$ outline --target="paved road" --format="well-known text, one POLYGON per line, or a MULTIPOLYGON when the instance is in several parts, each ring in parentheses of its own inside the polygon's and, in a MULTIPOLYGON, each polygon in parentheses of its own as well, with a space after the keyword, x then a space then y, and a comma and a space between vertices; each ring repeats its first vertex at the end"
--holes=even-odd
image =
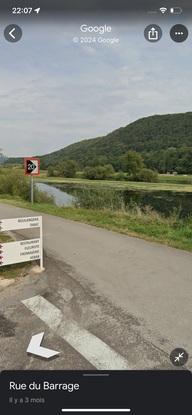
MULTIPOLYGON (((44 248, 47 255, 59 268, 58 285, 54 288, 54 282, 57 278, 53 274, 48 276, 48 282, 51 302, 57 305, 57 294, 67 287, 62 284, 67 281, 68 286, 75 284, 87 291, 94 301, 93 309, 86 308, 87 299, 81 299, 81 294, 77 293, 76 298, 80 297, 79 303, 83 317, 83 324, 93 331, 106 341, 124 356, 128 353, 127 359, 136 367, 134 352, 134 346, 138 359, 138 367, 149 367, 148 358, 152 365, 161 366, 172 349, 180 346, 185 348, 192 356, 192 332, 191 328, 192 314, 192 257, 190 253, 108 231, 87 225, 43 214, 44 242, 44 248), (98 313, 108 316, 105 320, 112 318, 112 311, 115 322, 116 332, 112 333, 114 326, 105 328, 101 315, 97 327, 98 313), (130 348, 130 353, 125 351, 125 346, 130 348), (152 354, 156 354, 153 361, 152 354)), ((0 204, 0 218, 7 218, 34 215, 38 214, 27 210, 0 204)), ((74 311, 74 318, 78 318, 78 310, 74 311)), ((50 273, 50 263, 46 272, 50 273)), ((37 289, 34 294, 39 294, 37 289)))

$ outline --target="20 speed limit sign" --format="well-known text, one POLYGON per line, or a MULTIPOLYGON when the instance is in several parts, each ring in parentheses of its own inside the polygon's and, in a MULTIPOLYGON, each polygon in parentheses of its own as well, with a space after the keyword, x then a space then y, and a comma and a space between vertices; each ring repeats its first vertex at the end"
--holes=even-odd
POLYGON ((32 176, 39 175, 40 173, 40 162, 39 158, 33 157, 29 158, 24 158, 25 175, 32 176))

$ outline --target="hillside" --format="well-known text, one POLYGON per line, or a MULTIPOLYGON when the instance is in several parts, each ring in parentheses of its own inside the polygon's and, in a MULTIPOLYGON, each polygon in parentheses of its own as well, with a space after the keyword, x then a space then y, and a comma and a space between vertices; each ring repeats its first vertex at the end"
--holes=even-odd
POLYGON ((119 157, 128 151, 133 150, 142 153, 146 166, 150 168, 156 169, 161 172, 165 172, 171 170, 176 170, 180 173, 192 173, 192 112, 187 113, 160 115, 156 115, 140 119, 126 126, 116 130, 103 137, 84 140, 68 146, 58 151, 42 156, 41 157, 41 164, 42 168, 46 168, 51 165, 55 166, 60 162, 67 159, 72 159, 76 161, 81 169, 88 165, 92 164, 96 159, 96 164, 98 164, 97 160, 102 163, 111 163, 118 171, 119 167, 119 157))
POLYGON ((76 160, 81 167, 87 166, 92 159, 105 156, 106 160, 116 166, 118 163, 118 158, 127 151, 132 150, 142 153, 147 164, 151 164, 150 158, 154 159, 159 159, 159 155, 168 150, 178 154, 184 151, 184 147, 192 147, 192 112, 182 114, 160 115, 152 116, 140 119, 124 127, 118 129, 103 137, 99 137, 94 139, 84 140, 68 146, 60 150, 44 156, 40 158, 45 166, 54 165, 62 160, 69 159, 76 160))

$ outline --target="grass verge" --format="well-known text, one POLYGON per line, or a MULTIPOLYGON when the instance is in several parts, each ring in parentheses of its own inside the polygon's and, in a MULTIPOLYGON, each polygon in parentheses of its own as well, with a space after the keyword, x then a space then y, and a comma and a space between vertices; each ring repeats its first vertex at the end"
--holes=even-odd
MULTIPOLYGON (((9 279, 14 279, 16 278, 25 276, 28 268, 30 264, 22 263, 20 264, 19 264, 4 266, 0 267, 0 278, 9 279)), ((0 232, 0 243, 2 243, 11 242, 12 240, 11 236, 5 233, 0 232)))
POLYGON ((8 242, 12 240, 11 236, 3 232, 0 232, 0 243, 4 243, 8 242))
POLYGON ((29 268, 29 263, 27 266, 26 263, 22 263, 22 264, 9 265, 1 267, 0 268, 0 278, 9 279, 14 279, 23 277, 26 275, 29 268))
POLYGON ((118 211, 114 212, 109 210, 98 210, 70 207, 59 207, 49 204, 41 204, 35 203, 32 208, 31 204, 20 199, 4 198, 1 197, 0 202, 10 204, 19 207, 68 219, 89 224, 131 236, 135 236, 150 241, 157 242, 180 249, 186 250, 192 252, 192 218, 185 221, 179 220, 176 215, 168 218, 158 215, 155 211, 141 212, 139 209, 137 213, 133 211, 128 212, 118 211))

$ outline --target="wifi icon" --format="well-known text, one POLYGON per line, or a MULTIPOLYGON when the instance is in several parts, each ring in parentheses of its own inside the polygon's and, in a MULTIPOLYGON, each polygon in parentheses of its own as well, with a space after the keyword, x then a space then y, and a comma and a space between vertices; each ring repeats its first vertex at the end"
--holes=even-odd
POLYGON ((163 15, 164 14, 166 13, 168 9, 166 7, 162 7, 159 9, 163 15))

